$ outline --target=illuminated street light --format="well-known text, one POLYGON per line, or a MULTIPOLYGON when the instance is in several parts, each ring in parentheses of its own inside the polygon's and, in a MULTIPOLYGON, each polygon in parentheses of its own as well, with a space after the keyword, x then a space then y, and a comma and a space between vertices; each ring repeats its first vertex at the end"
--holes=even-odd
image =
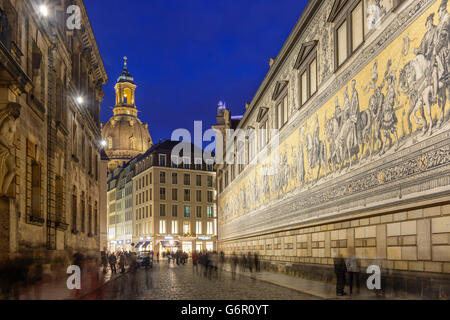
POLYGON ((39 6, 39 10, 40 14, 44 17, 47 17, 49 13, 48 8, 46 5, 43 4, 39 6))
POLYGON ((105 140, 101 140, 100 143, 100 144, 102 147, 106 147, 107 143, 105 140))
POLYGON ((76 100, 79 104, 83 104, 84 102, 84 98, 81 96, 80 96, 76 98, 76 100))

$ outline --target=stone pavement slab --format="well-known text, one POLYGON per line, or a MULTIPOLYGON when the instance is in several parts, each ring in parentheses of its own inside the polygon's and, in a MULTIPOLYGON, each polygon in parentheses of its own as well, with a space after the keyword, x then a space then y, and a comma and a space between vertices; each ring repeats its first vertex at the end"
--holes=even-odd
POLYGON ((84 296, 106 284, 124 275, 119 272, 116 274, 111 274, 110 269, 105 275, 101 268, 88 273, 82 274, 81 281, 81 290, 69 290, 67 287, 67 280, 69 276, 65 277, 60 276, 56 278, 45 277, 43 280, 36 283, 20 289, 18 300, 72 300, 80 299, 84 296))
MULTIPOLYGON (((307 294, 316 297, 317 299, 336 300, 372 300, 395 299, 399 299, 396 297, 378 297, 375 292, 362 292, 358 294, 341 296, 336 296, 336 286, 333 284, 320 281, 310 280, 292 276, 263 271, 250 273, 249 270, 243 270, 240 267, 236 268, 236 273, 250 277, 258 280, 267 282, 281 286, 307 294)), ((231 266, 227 263, 224 267, 225 271, 231 272, 231 266)))

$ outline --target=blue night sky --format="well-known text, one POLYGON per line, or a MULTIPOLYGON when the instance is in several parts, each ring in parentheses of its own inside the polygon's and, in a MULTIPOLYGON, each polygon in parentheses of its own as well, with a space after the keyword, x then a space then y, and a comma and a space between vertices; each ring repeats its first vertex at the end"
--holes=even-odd
POLYGON ((128 69, 137 83, 136 102, 141 121, 147 122, 154 142, 171 136, 173 129, 184 128, 193 131, 193 120, 203 120, 203 131, 215 123, 216 107, 219 100, 224 100, 233 115, 244 114, 245 103, 251 101, 269 68, 269 58, 277 55, 306 5, 307 0, 194 0, 189 1, 173 0, 86 0, 85 3, 109 79, 108 84, 104 87, 105 95, 100 120, 105 123, 111 116, 114 103, 114 85, 123 67, 123 56, 128 56, 128 69))

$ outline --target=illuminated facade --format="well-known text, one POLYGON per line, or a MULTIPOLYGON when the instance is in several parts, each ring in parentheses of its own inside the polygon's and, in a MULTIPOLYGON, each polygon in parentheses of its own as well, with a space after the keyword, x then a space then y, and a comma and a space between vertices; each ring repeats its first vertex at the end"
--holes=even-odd
MULTIPOLYGON (((31 259, 33 264, 42 263, 45 272, 69 265, 76 252, 99 259, 100 245, 100 201, 102 169, 99 122, 100 104, 103 98, 102 85, 107 82, 107 77, 92 29, 82 1, 59 1, 58 7, 49 3, 46 17, 40 14, 38 3, 31 1, 16 1, 2 0, 0 4, 2 20, 0 34, 0 101, 0 184, 3 188, 0 192, 0 260, 19 257, 31 259), (65 8, 69 2, 80 7, 82 29, 67 30, 65 8)), ((29 276, 33 276, 33 265, 29 264, 29 276)))
POLYGON ((107 168, 111 171, 124 164, 138 155, 143 153, 149 149, 152 145, 152 141, 147 124, 143 124, 138 117, 138 111, 136 107, 135 96, 136 87, 133 76, 128 72, 127 65, 127 59, 125 56, 124 68, 115 85, 116 99, 116 104, 113 110, 114 115, 106 124, 102 124, 102 135, 106 145, 105 150, 110 161, 107 168))
MULTIPOLYGON (((375 263, 398 279, 401 290, 411 290, 406 286, 407 278, 414 275, 420 289, 430 285, 431 277, 444 279, 423 295, 442 296, 449 289, 450 257, 450 153, 448 25, 448 1, 420 0, 395 1, 348 0, 324 1, 311 0, 281 50, 237 127, 251 133, 246 138, 244 151, 245 165, 227 164, 218 166, 219 247, 227 253, 259 252, 266 269, 315 278, 320 275, 333 280, 333 258, 340 254, 345 257, 356 255, 363 268, 375 263), (277 135, 261 130, 266 128, 279 130, 277 135)), ((230 122, 221 120, 215 128, 222 131, 231 127, 230 122)))
MULTIPOLYGON (((108 187, 108 213, 109 221, 108 230, 109 249, 114 250, 149 251, 161 252, 181 250, 188 252, 207 250, 215 250, 217 246, 217 218, 215 180, 215 174, 212 164, 202 159, 201 154, 199 160, 194 157, 178 157, 182 164, 171 160, 171 151, 180 143, 176 141, 165 141, 156 144, 142 155, 138 156, 121 168, 116 169, 110 176, 108 187)), ((194 146, 188 145, 192 150, 194 155, 194 146)))

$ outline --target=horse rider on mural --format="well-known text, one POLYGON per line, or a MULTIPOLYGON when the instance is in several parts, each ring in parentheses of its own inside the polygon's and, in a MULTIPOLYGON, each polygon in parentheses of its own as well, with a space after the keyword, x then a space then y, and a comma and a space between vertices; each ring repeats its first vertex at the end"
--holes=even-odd
POLYGON ((443 0, 438 11, 439 21, 434 37, 434 51, 432 63, 433 71, 433 103, 436 103, 439 86, 440 81, 448 87, 450 58, 449 56, 450 48, 449 26, 450 18, 447 8, 448 0, 443 0))

